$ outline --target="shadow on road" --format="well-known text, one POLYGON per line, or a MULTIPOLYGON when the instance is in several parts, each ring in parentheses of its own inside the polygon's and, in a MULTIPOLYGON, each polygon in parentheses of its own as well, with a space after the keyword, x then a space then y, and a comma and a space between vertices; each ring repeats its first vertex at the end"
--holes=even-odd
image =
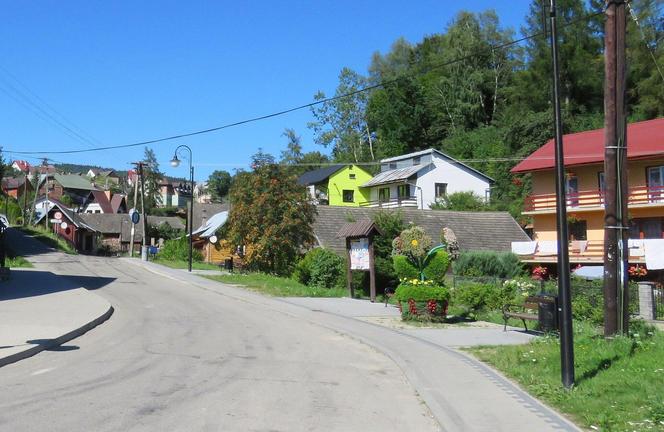
POLYGON ((0 301, 5 300, 10 300, 45 295, 68 290, 80 288, 85 288, 89 290, 96 290, 113 282, 115 278, 92 276, 68 275, 57 275, 47 271, 43 271, 26 269, 13 271, 10 280, 0 284, 0 301))

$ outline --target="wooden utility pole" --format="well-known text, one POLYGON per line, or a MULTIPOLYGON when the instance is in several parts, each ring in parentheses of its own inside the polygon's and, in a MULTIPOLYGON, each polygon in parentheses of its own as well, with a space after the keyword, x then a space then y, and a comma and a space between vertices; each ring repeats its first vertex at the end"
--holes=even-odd
POLYGON ((145 192, 144 181, 144 163, 139 161, 139 172, 141 192, 141 208, 142 214, 143 236, 142 246, 147 246, 147 224, 145 208, 144 201, 145 192))
POLYGON ((605 158, 604 162, 605 186, 604 269, 604 332, 606 336, 627 332, 629 319, 628 309, 627 268, 628 255, 627 168, 626 114, 625 99, 626 83, 625 50, 626 8, 624 0, 607 0, 605 31, 605 81, 604 98, 605 120, 605 158))

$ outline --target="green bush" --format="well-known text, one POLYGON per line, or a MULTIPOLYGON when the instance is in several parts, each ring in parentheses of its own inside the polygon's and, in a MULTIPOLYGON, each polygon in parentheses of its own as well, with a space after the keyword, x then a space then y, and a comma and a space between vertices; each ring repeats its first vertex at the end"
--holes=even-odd
POLYGON ((345 272, 344 260, 335 253, 330 250, 321 248, 321 252, 317 254, 312 262, 312 266, 310 269, 310 277, 309 286, 320 288, 343 287, 343 276, 345 272))
POLYGON ((490 284, 472 283, 466 283, 455 287, 452 293, 452 298, 451 303, 456 306, 463 306, 467 312, 475 314, 485 308, 495 294, 493 292, 495 289, 495 285, 490 284))
POLYGON ((431 285, 420 285, 402 284, 397 287, 394 298, 399 301, 407 301, 411 299, 418 301, 436 300, 441 301, 448 301, 450 298, 450 293, 447 287, 431 285))
POLYGON ((329 288, 339 286, 343 286, 343 276, 345 272, 345 263, 343 259, 329 249, 321 248, 315 248, 308 252, 295 266, 292 277, 301 283, 312 287, 329 288))
POLYGON ((404 255, 396 255, 392 257, 393 267, 395 272, 397 276, 400 280, 407 279, 419 279, 420 275, 419 271, 415 265, 404 255))
MULTIPOLYGON (((157 256, 162 259, 173 261, 188 261, 189 245, 188 238, 182 237, 179 239, 167 240, 162 247, 161 247, 157 256)), ((203 260, 203 254, 198 250, 193 248, 192 255, 192 260, 199 262, 203 260)))
POLYGON ((450 264, 450 258, 448 253, 443 250, 439 250, 430 257, 423 271, 425 278, 433 281, 439 285, 444 285, 445 281, 445 276, 450 264))
POLYGON ((523 265, 515 254, 485 251, 470 252, 462 253, 454 264, 454 274, 461 276, 491 276, 501 278, 512 278, 524 275, 526 271, 523 265))

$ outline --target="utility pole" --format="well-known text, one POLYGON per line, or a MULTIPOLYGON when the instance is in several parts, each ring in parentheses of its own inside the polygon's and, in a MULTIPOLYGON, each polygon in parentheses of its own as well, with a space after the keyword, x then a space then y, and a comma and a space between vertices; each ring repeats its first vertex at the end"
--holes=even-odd
POLYGON ((557 227, 557 245, 558 251, 557 256, 558 278, 560 330, 561 370, 562 382, 565 388, 571 388, 574 383, 574 357, 571 300, 568 231, 567 223, 565 174, 560 99, 558 53, 556 18, 556 0, 550 0, 550 38, 552 58, 553 99, 555 122, 555 160, 557 227))
MULTIPOLYGON (((129 257, 133 257, 134 242, 135 234, 135 224, 132 222, 130 230, 130 234, 129 257)), ((138 179, 135 175, 134 180, 134 186, 133 207, 136 212, 137 205, 138 195, 138 179)), ((136 167, 136 171, 138 171, 138 165, 142 163, 140 162, 133 163, 136 167)))
POLYGON ((24 186, 23 205, 22 224, 20 225, 24 226, 26 225, 27 207, 27 190, 28 178, 27 174, 24 174, 24 186))
POLYGON ((628 231, 627 192, 627 170, 626 161, 627 143, 626 139, 625 92, 626 85, 625 50, 626 6, 624 0, 607 0, 605 30, 605 78, 604 99, 605 121, 605 158, 604 162, 605 184, 604 269, 604 332, 606 336, 627 332, 629 320, 628 305, 627 272, 628 251, 627 246, 628 231))
POLYGON ((143 239, 142 243, 143 247, 147 247, 147 234, 148 236, 147 227, 147 223, 145 210, 144 199, 145 194, 144 181, 144 163, 140 161, 139 166, 139 172, 141 191, 141 204, 143 232, 143 239))

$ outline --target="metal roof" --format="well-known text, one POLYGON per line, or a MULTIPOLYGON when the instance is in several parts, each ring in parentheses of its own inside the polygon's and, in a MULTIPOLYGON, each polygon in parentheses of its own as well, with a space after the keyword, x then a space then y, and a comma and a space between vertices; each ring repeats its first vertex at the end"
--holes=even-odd
POLYGON ((208 238, 214 235, 218 229, 222 227, 226 222, 228 218, 228 211, 223 211, 215 214, 206 220, 204 224, 192 232, 192 236, 196 236, 206 238, 208 238))
POLYGON ((323 167, 319 169, 307 172, 301 175, 298 179, 298 183, 302 185, 307 186, 320 183, 328 179, 330 176, 347 165, 341 164, 323 167))
POLYGON ((474 175, 486 180, 490 182, 494 182, 494 179, 464 163, 455 159, 439 150, 431 148, 431 149, 424 150, 403 155, 389 158, 381 160, 381 163, 385 163, 397 161, 412 158, 423 155, 428 154, 436 154, 440 157, 446 160, 450 163, 474 175))
POLYGON ((91 191, 96 189, 90 181, 85 178, 78 175, 70 174, 72 175, 58 174, 53 175, 54 180, 60 184, 63 188, 68 189, 90 190, 91 191))
POLYGON ((428 165, 418 165, 381 172, 360 187, 368 187, 402 181, 408 179, 422 169, 428 166, 428 165))

